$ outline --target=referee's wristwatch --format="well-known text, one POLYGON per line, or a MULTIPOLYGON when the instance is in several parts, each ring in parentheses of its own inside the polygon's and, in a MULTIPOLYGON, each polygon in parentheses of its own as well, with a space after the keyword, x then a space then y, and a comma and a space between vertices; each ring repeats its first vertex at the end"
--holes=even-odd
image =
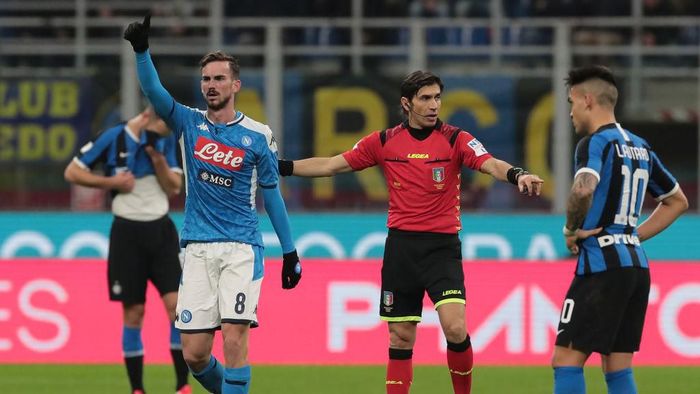
POLYGON ((571 230, 564 225, 562 229, 562 232, 564 236, 569 237, 577 235, 575 230, 571 230))

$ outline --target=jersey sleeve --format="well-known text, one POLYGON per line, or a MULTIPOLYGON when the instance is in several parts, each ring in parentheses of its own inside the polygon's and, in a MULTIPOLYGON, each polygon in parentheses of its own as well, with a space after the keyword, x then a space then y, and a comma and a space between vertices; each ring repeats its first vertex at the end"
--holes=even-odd
POLYGON ((263 134, 265 137, 264 146, 261 146, 257 167, 258 183, 262 188, 272 188, 276 187, 279 181, 278 165, 277 160, 277 145, 272 132, 269 127, 265 126, 265 131, 263 134))
POLYGON ((377 165, 381 160, 381 147, 380 132, 376 131, 367 136, 363 137, 352 149, 347 151, 342 154, 345 159, 353 170, 354 171, 358 171, 377 165))
POLYGON ((172 130, 178 140, 181 136, 186 122, 191 113, 196 110, 181 104, 177 102, 164 87, 161 82, 150 55, 150 51, 147 50, 141 53, 135 53, 137 74, 141 88, 144 94, 149 100, 158 116, 165 121, 172 130))
POLYGON ((169 136, 163 138, 162 141, 163 147, 162 151, 171 170, 182 173, 183 171, 181 167, 181 159, 179 156, 177 141, 174 134, 170 134, 169 136))
POLYGON ((190 107, 177 102, 174 102, 172 110, 167 117, 162 118, 172 130, 176 140, 180 139, 185 131, 187 126, 200 123, 200 116, 201 112, 195 108, 190 107))
POLYGON ((657 201, 660 201, 671 195, 675 194, 680 189, 677 181, 669 171, 665 167, 655 152, 649 150, 651 163, 650 167, 651 171, 649 175, 649 180, 647 190, 657 201))
POLYGON ((589 173, 595 176, 600 182, 600 173, 602 166, 602 158, 604 149, 606 142, 604 138, 595 135, 591 136, 586 136, 577 144, 575 156, 575 173, 574 177, 581 173, 589 173))
POLYGON ((462 159, 461 161, 463 165, 473 170, 479 170, 484 162, 492 156, 486 149, 481 142, 469 133, 465 131, 457 131, 459 133, 455 142, 455 146, 462 159))
POLYGON ((77 164, 83 168, 88 169, 93 169, 97 164, 106 162, 109 150, 116 137, 120 136, 120 132, 123 128, 123 125, 119 125, 106 130, 99 134, 96 138, 82 146, 74 159, 77 164))

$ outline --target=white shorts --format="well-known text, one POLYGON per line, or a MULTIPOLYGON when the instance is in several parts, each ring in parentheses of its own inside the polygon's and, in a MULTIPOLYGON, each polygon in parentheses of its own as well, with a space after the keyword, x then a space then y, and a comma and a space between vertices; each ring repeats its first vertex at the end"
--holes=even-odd
POLYGON ((190 243, 186 245, 182 278, 179 287, 175 326, 182 331, 203 331, 221 328, 221 323, 246 324, 257 327, 257 310, 263 273, 262 247, 235 242, 213 242, 211 243, 190 243))

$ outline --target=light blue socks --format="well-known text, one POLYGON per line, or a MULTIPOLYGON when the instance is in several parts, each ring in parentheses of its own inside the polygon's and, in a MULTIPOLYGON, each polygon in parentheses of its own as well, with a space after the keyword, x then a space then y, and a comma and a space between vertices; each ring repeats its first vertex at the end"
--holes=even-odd
POLYGON ((248 394, 251 377, 251 369, 250 365, 239 368, 226 368, 224 374, 224 380, 222 388, 222 394, 248 394))
POLYGON ((198 372, 191 371, 194 378, 208 391, 212 393, 221 394, 222 392, 222 385, 224 373, 224 368, 212 354, 209 363, 202 371, 198 372))

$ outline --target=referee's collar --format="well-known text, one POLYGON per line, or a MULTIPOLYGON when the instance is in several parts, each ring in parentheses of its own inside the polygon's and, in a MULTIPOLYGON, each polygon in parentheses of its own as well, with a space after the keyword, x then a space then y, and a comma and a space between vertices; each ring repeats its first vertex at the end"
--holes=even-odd
POLYGON ((438 119, 435 125, 431 127, 418 128, 414 128, 410 126, 408 120, 405 120, 402 124, 403 128, 404 128, 415 138, 421 141, 425 139, 435 130, 439 130, 442 125, 442 120, 438 119))
POLYGON ((438 118, 435 125, 431 127, 418 128, 414 128, 410 126, 408 120, 404 120, 402 123, 402 126, 409 131, 418 132, 429 132, 438 129, 440 129, 442 125, 442 121, 438 118))

